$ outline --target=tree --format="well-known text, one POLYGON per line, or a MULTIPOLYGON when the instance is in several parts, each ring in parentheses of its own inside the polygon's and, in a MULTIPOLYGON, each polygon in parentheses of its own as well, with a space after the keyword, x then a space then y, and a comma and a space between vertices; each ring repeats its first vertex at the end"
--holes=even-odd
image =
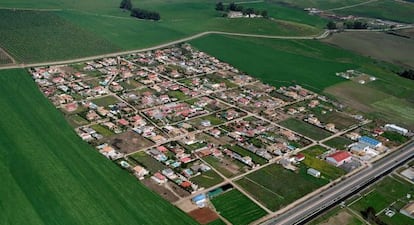
POLYGON ((229 4, 228 9, 228 10, 232 11, 236 11, 237 5, 233 2, 229 4))
POLYGON ((218 2, 216 5, 215 9, 218 11, 224 11, 225 7, 224 9, 224 6, 222 2, 218 2))
POLYGON ((132 8, 132 4, 131 0, 122 0, 120 4, 120 8, 122 9, 131 10, 132 8))
POLYGON ((261 16, 264 18, 268 18, 269 17, 268 14, 267 10, 263 10, 261 13, 261 16))
POLYGON ((250 17, 251 14, 254 14, 254 9, 252 8, 248 8, 242 12, 250 17))
POLYGON ((336 23, 332 21, 329 21, 327 25, 327 28, 331 30, 333 30, 337 28, 336 25, 336 23))
POLYGON ((406 70, 405 70, 399 73, 398 74, 403 77, 413 80, 414 80, 414 70, 410 69, 406 70))
POLYGON ((131 16, 136 17, 140 19, 146 19, 153 20, 157 21, 160 20, 160 14, 157 12, 150 11, 142 9, 137 8, 133 8, 131 11, 131 16))

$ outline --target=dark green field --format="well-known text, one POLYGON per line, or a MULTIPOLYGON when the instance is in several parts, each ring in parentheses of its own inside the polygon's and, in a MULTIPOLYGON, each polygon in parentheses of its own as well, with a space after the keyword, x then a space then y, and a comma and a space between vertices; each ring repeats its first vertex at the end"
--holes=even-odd
POLYGON ((361 6, 340 10, 339 10, 334 13, 350 15, 348 14, 359 16, 376 18, 395 21, 407 23, 414 23, 414 3, 403 2, 392 0, 382 0, 374 2, 361 6))
POLYGON ((336 137, 325 142, 323 143, 331 147, 338 149, 344 149, 353 142, 351 140, 341 136, 340 137, 336 137))
POLYGON ((327 180, 318 179, 306 174, 306 169, 302 168, 296 173, 286 169, 279 165, 273 164, 247 175, 241 179, 236 181, 240 186, 248 192, 269 209, 275 211, 293 202, 303 196, 328 183, 327 180))
POLYGON ((22 70, 0 71, 0 128, 1 132, 0 145, 0 175, 1 179, 0 192, 0 224, 17 225, 25 224, 36 225, 89 224, 93 225, 100 224, 197 224, 191 219, 154 193, 145 188, 133 177, 102 156, 95 150, 76 136, 63 117, 38 90, 28 74, 22 70))
POLYGON ((129 16, 129 12, 124 12, 118 8, 120 1, 111 0, 99 1, 94 0, 78 1, 60 0, 56 2, 42 0, 35 3, 25 0, 12 1, 8 0, 0 0, 0 7, 11 8, 31 8, 31 11, 19 11, 2 9, 0 13, 1 37, 0 46, 5 48, 18 62, 42 62, 54 60, 79 58, 85 56, 92 56, 112 52, 150 47, 193 35, 205 31, 221 31, 243 33, 293 36, 314 35, 320 32, 323 21, 316 17, 311 17, 301 10, 278 6, 268 5, 273 11, 269 13, 275 16, 276 20, 257 18, 249 19, 245 18, 233 19, 222 17, 222 13, 214 9, 215 3, 208 0, 193 1, 187 0, 176 0, 173 5, 169 0, 153 0, 133 1, 134 6, 160 12, 162 19, 158 22, 135 19, 129 16), (284 13, 274 13, 279 11, 284 13))
POLYGON ((309 89, 320 92, 325 88, 345 80, 336 76, 334 73, 357 67, 357 62, 352 53, 314 41, 295 41, 246 38, 212 35, 206 37, 191 41, 194 46, 199 49, 217 57, 221 60, 229 63, 269 84, 278 86, 296 83, 300 84, 309 89))
POLYGON ((320 140, 329 137, 331 134, 327 131, 324 130, 320 128, 307 123, 306 122, 291 118, 280 122, 281 125, 286 127, 287 128, 299 133, 308 137, 316 140, 320 140))
POLYGON ((266 215, 266 212, 238 190, 234 189, 218 196, 212 199, 212 202, 217 211, 225 218, 229 221, 234 224, 241 225, 246 225, 266 215))
POLYGON ((4 10, 0 9, 0 46, 7 50, 17 62, 35 62, 56 61, 64 59, 78 58, 86 56, 95 55, 119 51, 120 49, 117 45, 108 41, 103 37, 87 31, 72 24, 51 12, 19 11, 4 10))

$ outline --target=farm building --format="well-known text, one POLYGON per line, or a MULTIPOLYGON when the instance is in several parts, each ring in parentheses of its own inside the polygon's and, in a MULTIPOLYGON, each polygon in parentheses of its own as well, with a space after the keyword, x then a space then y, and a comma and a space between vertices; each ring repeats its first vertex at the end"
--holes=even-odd
POLYGON ((381 142, 377 140, 366 136, 363 136, 359 138, 359 142, 365 144, 366 144, 370 147, 373 148, 377 148, 382 146, 382 143, 381 142))
POLYGON ((414 219, 414 202, 410 202, 410 203, 403 207, 400 211, 400 213, 409 217, 413 219, 414 219))
POLYGON ((394 124, 386 124, 384 127, 385 129, 389 131, 393 131, 399 133, 403 135, 407 135, 409 131, 406 129, 398 126, 394 124))
POLYGON ((338 151, 334 153, 328 156, 327 155, 326 161, 331 164, 337 166, 337 167, 342 165, 347 162, 349 162, 352 160, 352 156, 349 152, 345 151, 338 151))
POLYGON ((401 176, 402 175, 408 179, 412 181, 414 181, 414 168, 410 167, 411 168, 408 168, 401 172, 401 176))
POLYGON ((317 170, 312 168, 310 168, 307 170, 307 174, 311 175, 317 178, 319 178, 321 175, 320 171, 317 170))

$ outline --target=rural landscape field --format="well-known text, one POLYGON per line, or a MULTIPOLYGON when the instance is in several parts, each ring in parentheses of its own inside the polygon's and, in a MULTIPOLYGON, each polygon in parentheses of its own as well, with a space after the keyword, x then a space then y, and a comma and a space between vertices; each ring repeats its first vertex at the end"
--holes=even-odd
POLYGON ((105 224, 205 224, 209 225, 290 224, 406 225, 414 223, 414 162, 414 2, 410 0, 249 0, 245 1, 177 0, 0 0, 0 210, 0 225, 105 224))

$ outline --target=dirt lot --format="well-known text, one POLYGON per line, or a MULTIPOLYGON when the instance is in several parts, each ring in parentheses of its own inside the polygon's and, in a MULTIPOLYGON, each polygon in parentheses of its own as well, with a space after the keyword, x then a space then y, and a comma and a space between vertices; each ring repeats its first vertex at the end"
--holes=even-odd
POLYGON ((176 184, 172 182, 168 182, 168 184, 172 191, 173 190, 178 196, 182 197, 186 197, 190 195, 191 194, 180 187, 176 184))
POLYGON ((321 225, 333 225, 344 224, 348 224, 352 221, 353 217, 353 216, 349 214, 349 213, 345 211, 341 211, 341 212, 334 216, 330 218, 326 221, 322 223, 318 224, 321 225))
POLYGON ((179 198, 175 195, 168 189, 163 185, 160 185, 155 182, 151 179, 146 179, 142 181, 143 184, 149 188, 157 193, 165 199, 170 202, 174 202, 179 200, 179 198))
POLYGON ((132 131, 128 131, 119 135, 111 136, 109 140, 110 145, 118 149, 123 153, 129 153, 134 152, 140 149, 148 147, 154 144, 153 142, 139 135, 132 131))
POLYGON ((189 215, 201 224, 206 224, 215 220, 219 218, 219 217, 216 212, 215 212, 211 209, 207 207, 205 207, 203 208, 197 209, 190 212, 189 215))
MULTIPOLYGON (((349 50, 354 51, 366 56, 370 56, 377 59, 389 62, 414 68, 414 38, 407 38, 380 32, 342 32, 331 36, 331 37, 323 41, 349 50)), ((412 35, 412 33, 408 33, 408 35, 412 35)))

